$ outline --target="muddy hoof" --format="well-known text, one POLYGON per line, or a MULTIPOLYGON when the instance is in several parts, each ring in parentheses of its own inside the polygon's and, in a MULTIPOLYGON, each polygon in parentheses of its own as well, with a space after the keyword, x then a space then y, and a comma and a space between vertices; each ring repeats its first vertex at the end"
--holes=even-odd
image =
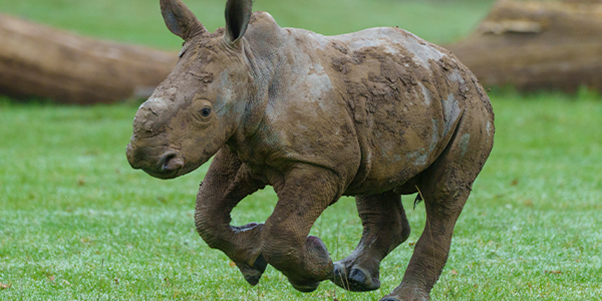
POLYGON ((408 291, 406 290, 400 294, 398 293, 394 296, 387 296, 379 300, 380 301, 429 301, 430 299, 429 294, 425 293, 420 290, 412 290, 408 291))
POLYGON ((380 282, 378 278, 371 277, 362 270, 357 268, 353 268, 350 273, 348 278, 349 280, 350 287, 352 291, 370 291, 378 289, 380 286, 380 282))
POLYGON ((289 281, 294 288, 299 291, 302 292, 306 293, 315 291, 318 287, 320 283, 321 282, 302 281, 298 282, 294 281, 289 278, 289 281))
POLYGON ((249 284, 253 286, 257 285, 262 275, 267 267, 267 262, 261 253, 251 268, 248 264, 236 262, 235 263, 243 275, 245 279, 249 284))
POLYGON ((331 281, 341 288, 351 291, 358 292, 370 291, 378 289, 380 286, 380 282, 378 277, 371 277, 362 269, 355 267, 350 270, 348 275, 344 266, 338 263, 335 263, 333 274, 331 281))

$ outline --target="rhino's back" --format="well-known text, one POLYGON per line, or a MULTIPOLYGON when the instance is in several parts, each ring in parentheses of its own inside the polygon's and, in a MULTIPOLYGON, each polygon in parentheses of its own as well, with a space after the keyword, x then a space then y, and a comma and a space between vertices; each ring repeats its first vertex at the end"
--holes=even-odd
POLYGON ((429 43, 401 29, 395 28, 374 28, 354 33, 329 37, 307 32, 310 46, 317 50, 317 54, 334 87, 344 99, 348 106, 347 110, 354 121, 361 150, 361 165, 346 194, 360 194, 387 190, 402 184, 424 170, 439 156, 450 140, 458 120, 470 101, 475 101, 475 105, 482 105, 483 91, 473 74, 450 53, 444 49, 429 43))

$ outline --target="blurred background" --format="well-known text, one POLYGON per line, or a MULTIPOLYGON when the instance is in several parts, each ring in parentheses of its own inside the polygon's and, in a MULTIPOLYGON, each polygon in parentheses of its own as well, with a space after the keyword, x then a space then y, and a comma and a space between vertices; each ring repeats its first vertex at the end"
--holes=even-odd
MULTIPOLYGON (((487 13, 494 1, 490 0, 467 0, 453 1, 431 0, 420 1, 392 0, 362 1, 364 0, 332 1, 309 0, 289 2, 267 0, 254 2, 254 10, 269 11, 282 27, 300 27, 328 35, 346 33, 377 26, 400 26, 430 41, 441 43, 454 42, 467 35, 487 13), (436 24, 447 24, 442 27, 436 24)), ((28 0, 18 1, 1 0, 0 5, 3 13, 9 14, 92 37, 112 39, 125 42, 152 46, 167 50, 175 50, 180 43, 179 39, 168 32, 165 27, 160 14, 158 1, 140 0, 119 1, 115 0, 105 0, 92 2, 68 0, 33 1, 28 0)), ((214 0, 205 1, 186 1, 187 5, 201 20, 206 27, 212 31, 224 25, 224 1, 214 0)))
MULTIPOLYGON (((86 1, 64 0, 0 0, 0 300, 148 299, 217 300, 295 300, 303 298, 333 300, 377 300, 398 285, 424 224, 424 206, 413 207, 414 195, 402 199, 413 231, 409 239, 384 260, 381 269, 382 289, 368 293, 348 293, 326 282, 315 292, 304 295, 293 290, 282 275, 270 267, 257 287, 248 286, 232 263, 221 252, 209 249, 195 232, 193 215, 196 192, 209 164, 176 180, 162 181, 130 168, 124 154, 132 128, 132 119, 140 103, 174 66, 182 42, 165 28, 157 0, 108 0, 86 1)), ((255 0, 254 9, 268 11, 282 27, 302 27, 323 34, 341 34, 378 26, 399 26, 431 42, 445 46, 465 62, 489 90, 496 115, 496 139, 494 149, 457 224, 448 264, 432 295, 435 300, 599 300, 602 295, 602 220, 599 215, 602 208, 602 99, 599 93, 602 81, 602 4, 600 0, 526 1, 454 0, 311 0, 293 1, 255 0)), ((352 252, 362 233, 353 199, 344 198, 325 212, 311 231, 322 238, 336 261, 352 252)), ((243 201, 233 212, 233 225, 264 221, 269 216, 277 199, 272 189, 268 187, 243 201)), ((225 0, 186 0, 187 4, 209 30, 223 26, 225 0)))

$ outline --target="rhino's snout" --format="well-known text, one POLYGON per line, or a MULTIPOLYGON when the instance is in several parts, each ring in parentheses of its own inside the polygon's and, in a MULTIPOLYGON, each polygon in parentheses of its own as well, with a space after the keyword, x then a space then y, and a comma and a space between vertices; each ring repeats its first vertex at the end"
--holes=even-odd
POLYGON ((167 179, 173 178, 179 175, 179 173, 185 164, 184 160, 179 152, 171 150, 166 151, 157 156, 153 156, 149 147, 140 147, 136 148, 129 143, 126 150, 127 159, 132 168, 137 169, 141 169, 153 176, 158 178, 167 179))
POLYGON ((134 151, 132 146, 131 143, 129 143, 126 148, 126 153, 127 159, 131 167, 135 169, 139 169, 140 168, 138 164, 137 165, 137 161, 135 158, 134 151))
POLYGON ((184 166, 184 162, 181 156, 179 156, 177 152, 172 151, 166 153, 162 155, 159 161, 159 166, 161 166, 161 171, 164 172, 168 172, 166 173, 178 171, 180 169, 184 166))

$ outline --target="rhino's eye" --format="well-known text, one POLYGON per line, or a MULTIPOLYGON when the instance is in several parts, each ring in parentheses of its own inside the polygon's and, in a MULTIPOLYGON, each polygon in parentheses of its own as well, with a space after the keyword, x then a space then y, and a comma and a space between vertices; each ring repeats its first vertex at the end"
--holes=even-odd
POLYGON ((205 117, 209 117, 211 113, 211 109, 209 108, 203 108, 201 111, 201 116, 207 118, 205 117))

